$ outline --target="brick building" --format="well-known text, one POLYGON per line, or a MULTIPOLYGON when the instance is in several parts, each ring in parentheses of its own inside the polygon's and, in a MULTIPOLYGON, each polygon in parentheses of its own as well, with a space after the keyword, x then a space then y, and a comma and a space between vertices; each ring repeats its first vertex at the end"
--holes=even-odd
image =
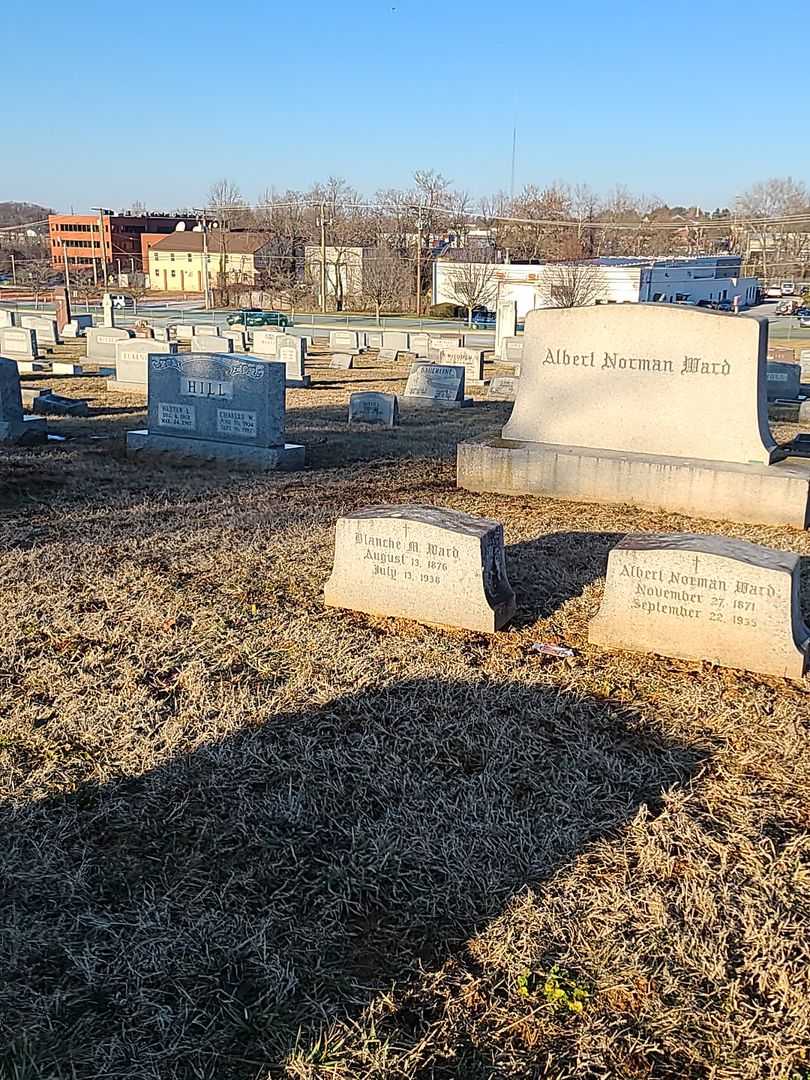
POLYGON ((106 210, 102 215, 53 214, 48 216, 48 230, 52 264, 55 269, 62 269, 66 253, 69 269, 100 269, 103 261, 111 271, 117 271, 119 262, 122 270, 143 269, 141 238, 143 234, 167 234, 173 232, 179 222, 183 221, 191 227, 193 220, 171 215, 155 214, 114 214, 106 210))

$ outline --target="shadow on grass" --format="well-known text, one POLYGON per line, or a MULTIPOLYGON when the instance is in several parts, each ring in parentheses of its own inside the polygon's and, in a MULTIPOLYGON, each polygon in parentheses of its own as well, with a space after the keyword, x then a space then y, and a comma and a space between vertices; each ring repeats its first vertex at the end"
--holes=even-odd
MULTIPOLYGON (((704 759, 698 749, 668 740, 635 713, 605 700, 515 683, 470 683, 424 678, 337 698, 317 708, 273 715, 263 727, 203 748, 146 774, 3 810, 5 888, 0 939, 0 1037, 9 1074, 90 1080, 116 1062, 115 1075, 249 1080, 260 1063, 276 1077, 295 1044, 306 1047, 329 1020, 357 1015, 371 997, 397 980, 402 988, 417 979, 420 965, 440 965, 493 917, 517 890, 542 883, 596 840, 614 837, 643 804, 656 814, 664 788, 689 781, 704 759)), ((407 1043, 419 1033, 393 1013, 379 1037, 407 1043)))
POLYGON ((506 556, 508 577, 516 595, 517 611, 512 623, 518 627, 527 625, 539 618, 548 617, 568 600, 581 594, 586 587, 597 579, 605 576, 609 552, 624 537, 624 533, 602 532, 563 532, 540 536, 536 539, 507 547, 506 556))

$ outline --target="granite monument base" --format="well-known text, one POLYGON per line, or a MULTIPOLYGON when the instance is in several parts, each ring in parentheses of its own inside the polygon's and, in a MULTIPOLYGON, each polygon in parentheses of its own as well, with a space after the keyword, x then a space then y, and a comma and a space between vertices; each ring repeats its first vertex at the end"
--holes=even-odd
POLYGON ((457 485, 469 491, 540 495, 570 501, 631 505, 712 520, 788 525, 802 530, 810 525, 810 460, 791 458, 768 465, 750 465, 661 456, 653 456, 538 443, 520 442, 495 438, 458 444, 457 485))
POLYGON ((177 458, 202 460, 218 465, 237 465, 260 471, 277 470, 293 471, 304 467, 305 449, 303 445, 286 443, 278 447, 264 447, 227 443, 220 441, 182 437, 151 433, 145 429, 127 432, 127 456, 156 458, 167 455, 177 458))

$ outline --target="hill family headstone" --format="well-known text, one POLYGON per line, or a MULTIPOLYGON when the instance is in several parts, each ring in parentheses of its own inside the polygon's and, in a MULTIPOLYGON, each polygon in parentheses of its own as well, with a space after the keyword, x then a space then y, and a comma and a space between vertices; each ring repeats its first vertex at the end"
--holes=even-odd
POLYGON ((345 608, 374 615, 409 618, 423 623, 452 626, 490 634, 503 626, 515 612, 515 598, 507 577, 501 524, 453 510, 425 505, 369 507, 337 520, 334 568, 325 588, 324 598, 327 606, 345 608))
POLYGON ((150 355, 148 382, 148 429, 127 433, 128 454, 139 456, 159 456, 163 454, 200 459, 218 464, 236 464, 259 470, 301 468, 304 462, 304 446, 284 443, 285 374, 283 365, 242 355, 192 353, 169 355, 150 355))
POLYGON ((802 621, 799 603, 799 556, 724 537, 683 534, 628 536, 610 551, 604 597, 598 616, 589 623, 589 642, 607 647, 695 660, 782 677, 801 679, 807 668, 809 631, 802 621))
POLYGON ((529 311, 527 318, 522 367, 515 404, 501 438, 462 443, 458 447, 458 484, 470 490, 542 495, 591 502, 623 503, 721 520, 786 524, 804 529, 810 517, 810 461, 784 457, 768 429, 765 378, 767 323, 756 319, 657 304, 629 304, 529 311))

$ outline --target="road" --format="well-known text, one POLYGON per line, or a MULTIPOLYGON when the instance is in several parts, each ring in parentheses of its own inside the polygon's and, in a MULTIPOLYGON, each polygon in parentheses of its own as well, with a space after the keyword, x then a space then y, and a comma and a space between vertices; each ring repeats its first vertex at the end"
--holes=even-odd
MULTIPOLYGON (((414 317, 387 316, 382 318, 379 327, 373 317, 366 314, 300 313, 294 316, 294 328, 304 331, 309 327, 337 328, 348 327, 367 330, 381 329, 402 330, 450 331, 463 332, 468 330, 464 320, 418 319, 414 317)), ((201 305, 197 306, 187 301, 139 303, 137 316, 131 309, 115 311, 116 324, 123 327, 131 326, 140 319, 145 319, 154 325, 164 325, 171 322, 191 322, 199 324, 217 324, 224 327, 228 315, 233 314, 233 309, 218 309, 206 312, 201 305)), ((810 339, 810 331, 800 327, 798 318, 775 315, 776 300, 757 305, 745 310, 741 315, 767 318, 774 336, 782 339, 799 338, 810 339)), ((37 309, 31 304, 4 303, 0 300, 0 308, 19 310, 25 313, 45 313, 54 311, 54 304, 40 303, 37 309)), ((101 304, 75 303, 72 309, 78 314, 89 312, 101 316, 101 304)))

